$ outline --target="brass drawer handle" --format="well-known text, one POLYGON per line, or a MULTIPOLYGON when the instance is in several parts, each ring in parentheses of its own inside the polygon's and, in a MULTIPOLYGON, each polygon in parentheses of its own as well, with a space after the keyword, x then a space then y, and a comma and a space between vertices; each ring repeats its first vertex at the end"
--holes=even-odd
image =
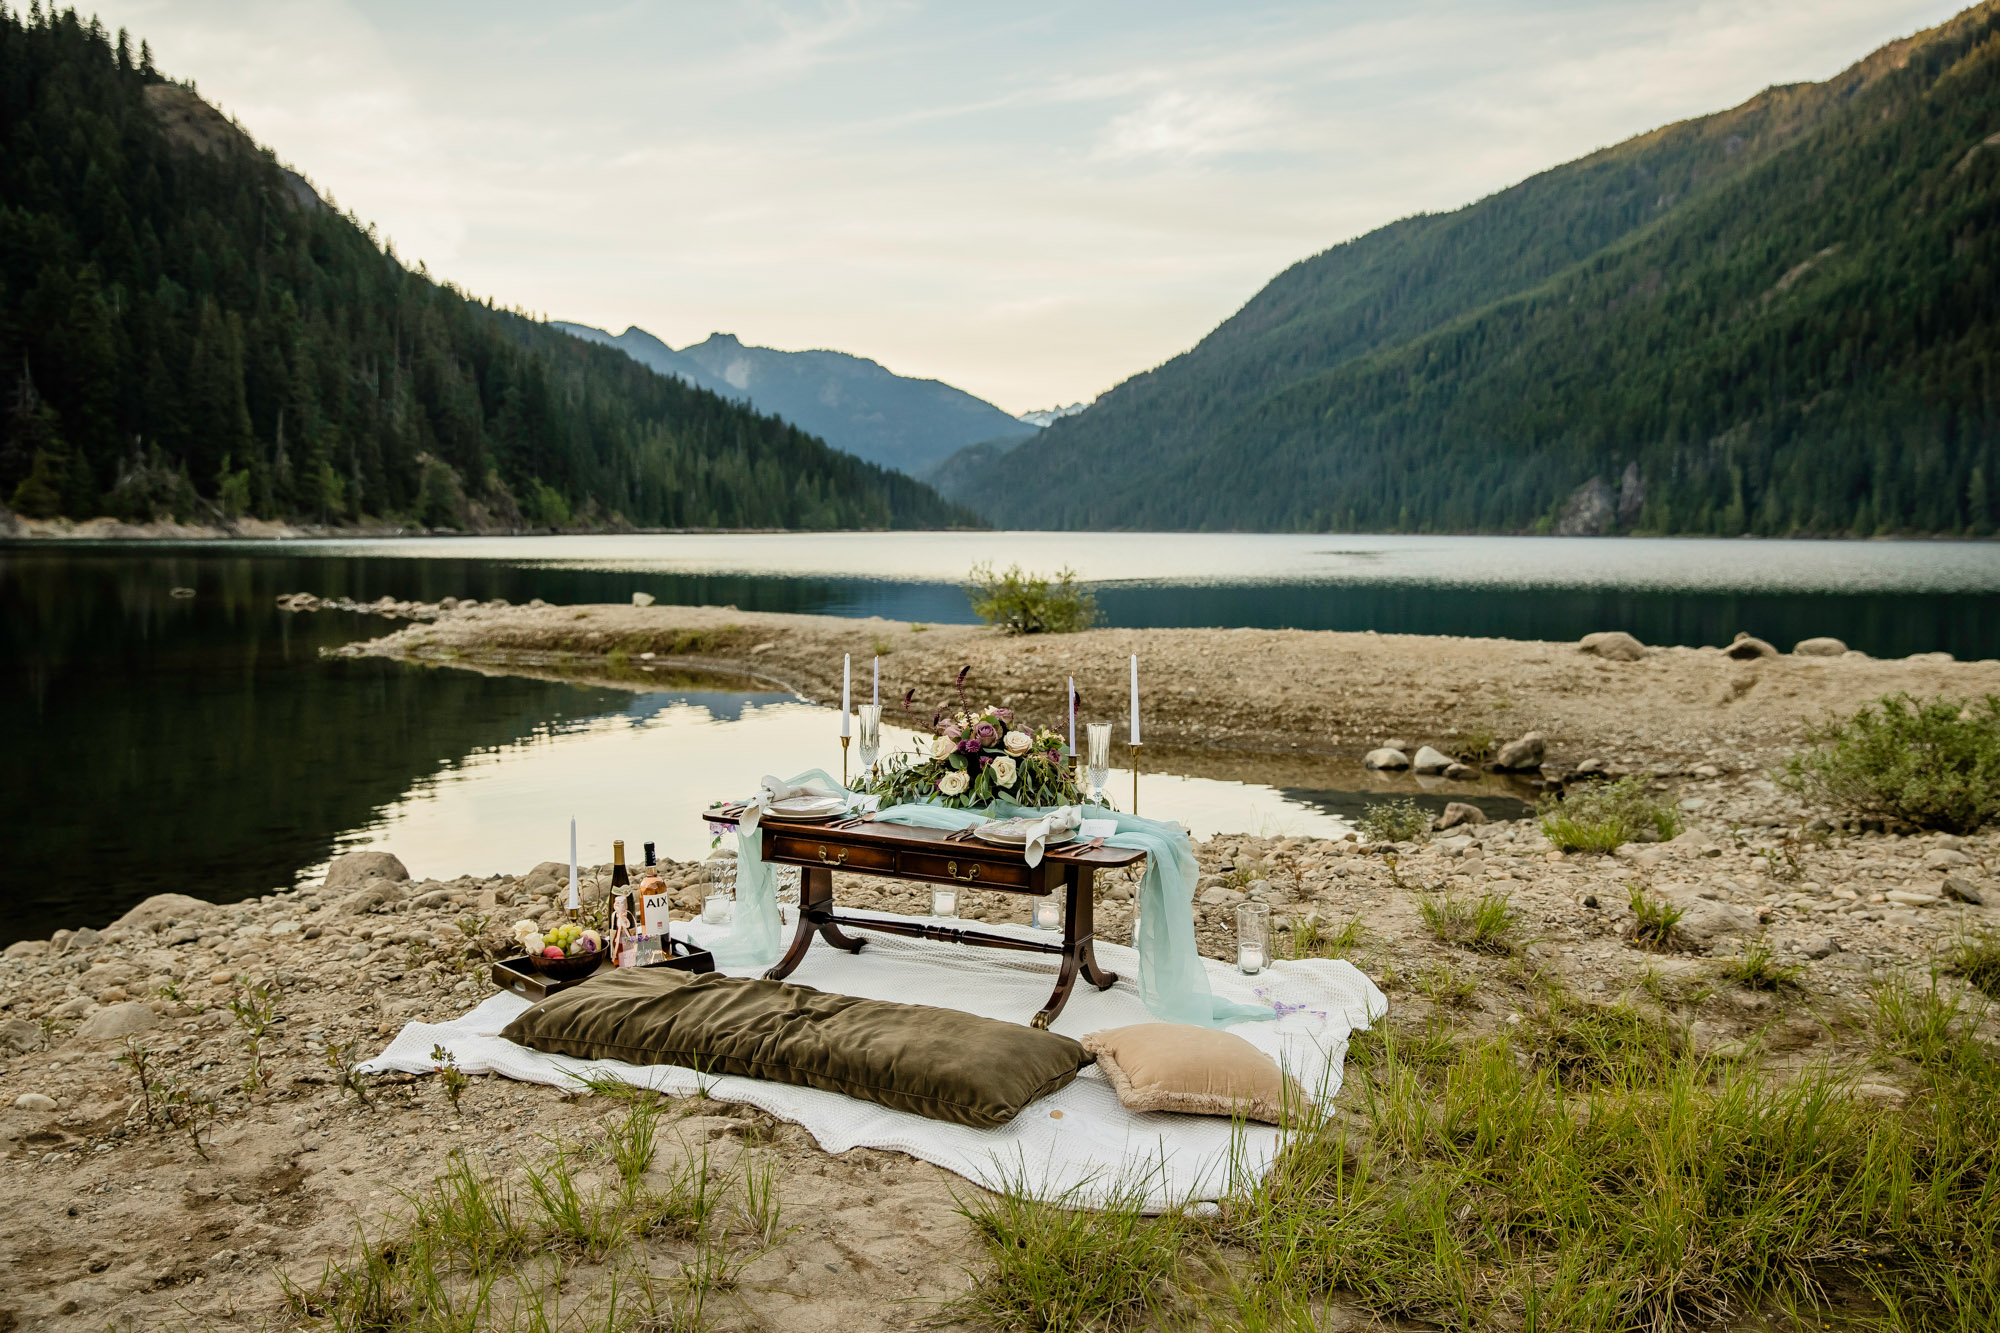
POLYGON ((817 849, 819 860, 826 865, 836 867, 843 865, 848 858, 848 848, 842 848, 837 857, 829 857, 826 845, 820 845, 817 849))
POLYGON ((948 875, 952 878, 969 884, 977 880, 981 867, 976 863, 969 866, 966 874, 960 875, 957 861, 948 861, 947 866, 948 875))

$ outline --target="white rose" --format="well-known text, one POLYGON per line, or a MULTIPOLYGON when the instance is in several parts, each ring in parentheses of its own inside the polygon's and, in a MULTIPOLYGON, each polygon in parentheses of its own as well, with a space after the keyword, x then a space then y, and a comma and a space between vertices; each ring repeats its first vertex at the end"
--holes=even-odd
POLYGON ((525 953, 531 956, 540 956, 546 948, 546 940, 540 933, 530 933, 521 938, 521 943, 525 953))
POLYGON ((1014 759, 1004 756, 994 759, 991 768, 996 781, 1002 788, 1010 788, 1016 780, 1017 770, 1014 759))
POLYGON ((956 748, 957 742, 948 736, 941 735, 934 738, 930 748, 930 757, 934 760, 941 760, 950 756, 956 748))
POLYGON ((954 796, 965 793, 969 785, 969 777, 964 771, 950 770, 939 779, 938 790, 946 796, 954 796))
POLYGON ((1033 739, 1029 734, 1019 731, 1008 731, 1004 737, 1003 744, 1008 754, 1017 758, 1025 755, 1032 748, 1033 739))

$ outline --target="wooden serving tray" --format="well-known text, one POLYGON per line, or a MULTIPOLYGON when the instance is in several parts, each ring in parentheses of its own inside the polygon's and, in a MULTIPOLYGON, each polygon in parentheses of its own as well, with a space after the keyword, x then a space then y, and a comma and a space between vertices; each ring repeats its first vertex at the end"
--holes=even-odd
MULTIPOLYGON (((525 955, 494 961, 491 967, 491 978, 497 987, 535 1001, 582 984, 609 969, 601 967, 597 972, 581 978, 560 980, 539 972, 525 955)), ((643 965, 648 968, 667 968, 703 973, 715 972, 714 959, 708 951, 692 948, 683 942, 674 940, 675 955, 643 965)))

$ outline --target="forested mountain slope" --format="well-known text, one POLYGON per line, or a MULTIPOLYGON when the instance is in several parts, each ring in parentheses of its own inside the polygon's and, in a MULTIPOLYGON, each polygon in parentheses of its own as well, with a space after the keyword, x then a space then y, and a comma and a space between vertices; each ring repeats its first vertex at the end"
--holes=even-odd
POLYGON ((148 51, 68 13, 0 13, 0 464, 0 500, 31 516, 155 518, 245 514, 325 520, 394 517, 436 526, 597 525, 867 527, 949 525, 967 517, 916 482, 831 450, 797 429, 410 271, 193 93, 156 73, 148 51))
POLYGON ((1190 352, 1133 379, 988 467, 948 483, 998 521, 1117 527, 1511 531, 1800 532, 1991 532, 1996 441, 2000 441, 2000 227, 2000 7, 1990 2, 1871 56, 1829 82, 1772 89, 1736 109, 1657 131, 1540 175, 1452 214, 1408 218, 1293 266, 1190 352))

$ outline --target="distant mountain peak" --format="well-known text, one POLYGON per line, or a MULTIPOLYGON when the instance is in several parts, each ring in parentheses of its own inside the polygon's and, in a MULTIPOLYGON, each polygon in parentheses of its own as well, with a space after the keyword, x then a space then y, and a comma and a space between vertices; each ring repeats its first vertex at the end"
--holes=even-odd
POLYGON ((557 321, 554 325, 580 338, 617 347, 644 365, 779 417, 846 453, 915 476, 969 445, 998 438, 1016 442, 1038 433, 1039 425, 1014 419, 997 407, 940 381, 900 376, 870 359, 831 349, 786 351, 746 344, 732 333, 714 331, 705 339, 677 350, 636 325, 615 336, 601 329, 557 321))
POLYGON ((1044 429, 1058 420, 1082 413, 1090 405, 1090 401, 1079 401, 1066 406, 1059 406, 1047 409, 1037 409, 1019 414, 1016 419, 1022 423, 1044 429))

